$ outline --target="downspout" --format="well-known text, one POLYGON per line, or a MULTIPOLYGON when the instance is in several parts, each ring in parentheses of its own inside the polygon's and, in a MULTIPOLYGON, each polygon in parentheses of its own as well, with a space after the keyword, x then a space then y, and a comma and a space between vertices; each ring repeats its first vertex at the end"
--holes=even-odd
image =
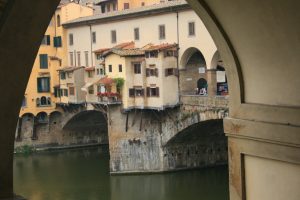
MULTIPOLYGON (((89 25, 90 31, 90 44, 91 58, 91 67, 93 67, 93 59, 92 46, 92 29, 91 24, 89 25)), ((88 67, 87 65, 86 67, 88 67)))
POLYGON ((180 51, 179 42, 180 42, 179 39, 179 14, 177 10, 176 14, 176 18, 177 32, 177 56, 176 61, 177 59, 177 63, 178 77, 177 75, 178 83, 178 103, 180 104, 180 80, 179 75, 180 77, 179 68, 179 49, 180 51))

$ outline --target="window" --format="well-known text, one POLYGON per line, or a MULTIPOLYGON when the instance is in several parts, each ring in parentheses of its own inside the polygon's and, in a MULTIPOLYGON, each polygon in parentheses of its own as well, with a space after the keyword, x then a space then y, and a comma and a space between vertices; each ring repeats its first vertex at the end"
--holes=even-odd
POLYGON ((96 74, 99 75, 100 74, 100 70, 98 69, 96 69, 96 74))
POLYGON ((44 96, 43 96, 39 99, 38 97, 36 104, 37 102, 37 106, 50 106, 51 104, 51 99, 49 96, 48 98, 44 96))
POLYGON ((178 52, 175 50, 167 50, 165 51, 164 52, 164 57, 177 57, 178 56, 178 52))
POLYGON ((71 95, 75 95, 75 88, 73 87, 69 87, 69 94, 71 95))
POLYGON ((191 36, 195 36, 195 23, 193 22, 189 22, 188 25, 188 32, 189 30, 188 35, 191 36))
POLYGON ((139 40, 140 39, 139 34, 139 28, 134 28, 134 40, 139 40))
POLYGON ((66 78, 66 73, 64 72, 60 72, 60 78, 61 80, 65 80, 66 78))
POLYGON ((165 39, 165 25, 159 25, 159 38, 160 40, 165 39))
POLYGON ((60 15, 57 15, 57 27, 60 27, 61 25, 60 15))
POLYGON ((40 61, 40 68, 43 69, 47 69, 48 67, 48 55, 46 54, 41 54, 39 55, 40 61))
POLYGON ((96 32, 92 32, 92 43, 96 43, 96 32))
POLYGON ((78 59, 77 66, 79 66, 80 68, 81 64, 81 53, 79 52, 77 52, 77 61, 78 59))
POLYGON ((129 97, 137 97, 142 96, 140 97, 144 96, 144 89, 142 87, 138 86, 137 86, 133 88, 130 88, 129 91, 129 97))
POLYGON ((178 76, 178 69, 176 68, 169 68, 165 69, 165 76, 168 76, 173 75, 178 76))
POLYGON ((112 72, 112 65, 109 65, 109 72, 112 72))
POLYGON ((104 70, 102 69, 100 69, 100 74, 103 75, 104 74, 104 70))
POLYGON ((39 93, 46 92, 50 92, 50 77, 39 77, 41 78, 37 78, 37 90, 39 93))
POLYGON ((107 12, 110 12, 110 4, 107 4, 107 12))
POLYGON ((145 54, 146 58, 157 58, 158 56, 158 51, 152 51, 144 53, 146 54, 146 56, 145 54))
POLYGON ((54 96, 56 97, 60 97, 60 91, 59 87, 54 87, 54 96))
POLYGON ((69 44, 71 47, 74 43, 73 38, 74 40, 73 35, 71 32, 69 35, 69 44))
POLYGON ((159 77, 158 76, 158 68, 146 68, 146 77, 153 76, 159 77))
POLYGON ((56 36, 58 37, 54 37, 54 47, 62 47, 62 43, 61 36, 56 36))
POLYGON ((117 39, 116 30, 112 30, 111 33, 111 43, 116 43, 117 41, 117 39))
POLYGON ((127 9, 129 9, 129 3, 124 3, 124 10, 127 9))
POLYGON ((63 96, 66 96, 67 98, 68 94, 68 89, 63 89, 63 96))
POLYGON ((122 72, 122 66, 123 65, 119 64, 119 72, 122 72))
POLYGON ((93 77, 93 71, 88 71, 88 77, 91 78, 93 77))
POLYGON ((50 35, 45 35, 42 40, 41 45, 50 45, 50 35))
POLYGON ((92 86, 88 88, 88 93, 90 94, 94 94, 94 86, 92 86))
POLYGON ((141 64, 139 63, 134 63, 134 73, 137 74, 141 74, 141 64))
POLYGON ((113 11, 114 11, 118 10, 116 8, 116 3, 113 3, 113 11))
POLYGON ((72 78, 73 74, 73 72, 67 72, 67 74, 68 78, 72 78))
POLYGON ((73 52, 71 52, 69 53, 70 59, 70 65, 73 66, 74 66, 73 60, 74 60, 73 56, 73 52))
POLYGON ((147 89, 147 96, 150 97, 159 97, 159 87, 147 87, 146 91, 147 89))

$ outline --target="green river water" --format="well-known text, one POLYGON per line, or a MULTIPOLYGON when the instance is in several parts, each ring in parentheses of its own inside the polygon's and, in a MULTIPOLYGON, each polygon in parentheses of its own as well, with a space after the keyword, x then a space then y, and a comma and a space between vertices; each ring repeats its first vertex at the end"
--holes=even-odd
POLYGON ((23 155, 16 155, 14 159, 14 187, 15 193, 23 196, 31 200, 229 200, 228 183, 228 171, 227 167, 206 168, 195 170, 170 173, 146 175, 109 176, 109 159, 107 147, 94 148, 39 153, 27 156, 23 155))

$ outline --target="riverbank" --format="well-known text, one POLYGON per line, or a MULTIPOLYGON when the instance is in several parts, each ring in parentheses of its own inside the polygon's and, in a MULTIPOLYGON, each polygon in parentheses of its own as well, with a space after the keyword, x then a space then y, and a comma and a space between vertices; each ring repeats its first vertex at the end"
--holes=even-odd
POLYGON ((53 151, 71 149, 78 149, 94 147, 108 146, 108 144, 98 143, 93 143, 91 144, 79 144, 69 145, 51 146, 30 146, 26 145, 15 148, 14 153, 15 154, 28 154, 42 152, 49 151, 53 151))

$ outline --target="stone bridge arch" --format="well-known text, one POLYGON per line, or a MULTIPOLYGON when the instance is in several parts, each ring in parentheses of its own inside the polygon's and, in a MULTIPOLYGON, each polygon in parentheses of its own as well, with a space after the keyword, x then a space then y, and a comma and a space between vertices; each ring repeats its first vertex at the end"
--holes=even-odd
POLYGON ((83 110, 74 114, 69 114, 68 118, 63 118, 61 126, 63 130, 68 132, 68 137, 72 137, 71 138, 72 143, 81 144, 85 143, 86 144, 91 144, 95 143, 102 144, 108 144, 108 126, 106 114, 101 111, 95 110, 83 110))
POLYGON ((179 132, 166 142, 166 143, 163 147, 164 168, 170 170, 174 170, 194 168, 221 165, 227 164, 227 140, 224 132, 222 119, 209 119, 211 120, 201 121, 191 125, 184 129, 179 132))

